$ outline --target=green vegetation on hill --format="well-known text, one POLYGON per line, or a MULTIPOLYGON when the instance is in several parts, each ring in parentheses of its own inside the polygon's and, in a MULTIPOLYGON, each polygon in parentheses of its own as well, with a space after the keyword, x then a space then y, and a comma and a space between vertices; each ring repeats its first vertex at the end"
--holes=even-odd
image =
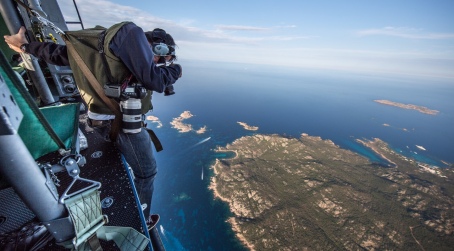
POLYGON ((230 221, 239 238, 249 247, 256 250, 451 250, 454 245, 454 174, 451 168, 441 170, 421 165, 394 152, 383 142, 377 139, 373 141, 359 141, 372 149, 397 166, 387 167, 374 164, 353 152, 339 148, 330 141, 304 135, 299 139, 286 138, 276 135, 256 135, 238 139, 219 151, 233 151, 237 154, 236 158, 219 160, 214 165, 215 175, 211 186, 216 195, 228 203, 233 216, 230 221))

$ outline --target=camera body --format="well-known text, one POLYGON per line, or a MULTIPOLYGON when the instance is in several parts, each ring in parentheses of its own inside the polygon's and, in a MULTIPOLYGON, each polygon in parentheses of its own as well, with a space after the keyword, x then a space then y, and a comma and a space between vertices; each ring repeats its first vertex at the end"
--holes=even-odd
POLYGON ((105 84, 104 87, 104 91, 105 95, 111 98, 114 98, 119 100, 122 101, 129 99, 129 98, 142 99, 146 96, 147 92, 147 90, 139 83, 131 83, 129 84, 123 85, 105 84))
POLYGON ((174 84, 167 86, 164 91, 164 95, 167 96, 174 95, 175 93, 173 85, 174 84))
POLYGON ((138 133, 141 131, 142 123, 141 99, 145 98, 147 91, 141 84, 137 83, 127 83, 129 84, 119 85, 106 84, 104 87, 104 91, 105 95, 111 98, 114 98, 120 101, 120 109, 122 113, 122 128, 123 132, 128 133, 138 133))

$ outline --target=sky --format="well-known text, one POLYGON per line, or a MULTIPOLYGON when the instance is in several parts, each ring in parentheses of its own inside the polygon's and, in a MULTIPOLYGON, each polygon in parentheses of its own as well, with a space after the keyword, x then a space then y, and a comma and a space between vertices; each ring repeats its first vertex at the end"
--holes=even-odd
MULTIPOLYGON (((101 25, 107 27, 121 21, 132 21, 145 30, 151 30, 158 27, 164 29, 174 37, 178 46, 177 55, 181 61, 201 60, 206 61, 242 63, 288 67, 298 69, 336 70, 377 74, 393 74, 444 79, 454 85, 454 0, 317 0, 274 0, 232 0, 228 1, 188 0, 161 1, 147 0, 76 0, 85 28, 101 25)), ((77 20, 72 0, 57 0, 67 21, 77 20)), ((81 29, 71 25, 69 29, 81 29)))

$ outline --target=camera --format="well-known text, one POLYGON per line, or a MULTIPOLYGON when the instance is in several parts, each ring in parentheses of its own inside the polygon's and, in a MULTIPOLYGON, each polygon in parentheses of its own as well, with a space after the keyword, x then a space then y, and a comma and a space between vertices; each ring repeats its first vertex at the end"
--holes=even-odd
POLYGON ((145 98, 147 91, 141 84, 137 83, 127 83, 123 85, 118 85, 106 84, 104 87, 104 91, 106 96, 120 100, 120 109, 122 113, 122 128, 123 132, 128 133, 138 133, 141 131, 142 123, 141 99, 145 98))
POLYGON ((120 99, 118 100, 123 101, 129 99, 129 98, 142 99, 146 96, 147 92, 147 90, 139 83, 130 83, 132 84, 127 84, 125 88, 124 85, 105 84, 104 87, 104 91, 105 95, 111 98, 120 99))
POLYGON ((175 94, 174 88, 173 85, 174 84, 167 86, 164 91, 164 95, 167 96, 169 96, 175 94))
MULTIPOLYGON (((170 85, 168 85, 164 90, 164 96, 168 96, 173 95, 175 94, 174 87, 174 85, 172 84, 170 85)), ((162 67, 170 65, 172 63, 166 62, 164 57, 160 57, 160 58, 158 62, 158 67, 162 67), (161 63, 161 59, 163 60, 161 63)))

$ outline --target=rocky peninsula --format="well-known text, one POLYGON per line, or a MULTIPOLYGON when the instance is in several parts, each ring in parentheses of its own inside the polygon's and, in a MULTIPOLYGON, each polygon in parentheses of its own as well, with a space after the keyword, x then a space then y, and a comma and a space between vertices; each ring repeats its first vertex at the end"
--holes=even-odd
POLYGON ((231 159, 219 159, 213 164, 214 174, 210 186, 216 197, 228 203, 232 214, 229 220, 239 239, 251 250, 451 250, 454 245, 454 173, 452 168, 440 168, 426 165, 407 158, 395 152, 384 142, 378 139, 369 140, 363 139, 357 141, 386 160, 388 164, 372 163, 367 159, 353 152, 340 148, 330 141, 304 134, 299 138, 289 138, 276 135, 259 135, 241 137, 225 147, 219 147, 216 151, 233 151, 237 155, 231 159))
POLYGON ((437 115, 439 112, 440 111, 430 109, 426 107, 422 106, 419 106, 411 104, 405 104, 391 101, 387 100, 373 100, 376 102, 382 104, 393 106, 405 109, 411 109, 416 110, 422 113, 433 115, 437 115))

